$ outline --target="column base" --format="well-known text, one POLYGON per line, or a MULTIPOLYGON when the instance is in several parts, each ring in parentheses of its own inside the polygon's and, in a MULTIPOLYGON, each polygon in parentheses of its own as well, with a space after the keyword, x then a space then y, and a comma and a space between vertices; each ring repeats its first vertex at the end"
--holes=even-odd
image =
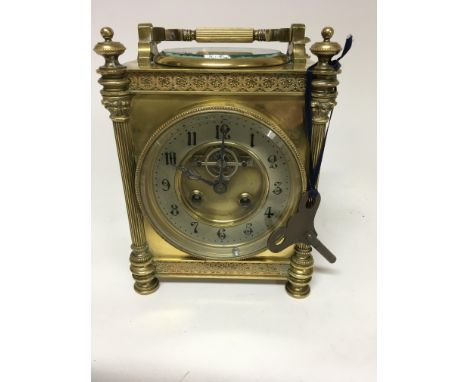
POLYGON ((133 250, 130 256, 130 268, 134 281, 135 279, 134 289, 138 294, 145 295, 150 294, 156 291, 159 286, 159 281, 156 277, 156 272, 152 256, 148 251, 147 245, 139 246, 132 245, 133 250))
POLYGON ((312 249, 310 245, 302 243, 298 243, 295 247, 295 253, 292 255, 290 265, 288 272, 288 280, 285 286, 287 293, 294 298, 306 298, 310 293, 310 289, 309 282, 311 281, 313 272, 313 258, 311 254, 312 249))
POLYGON ((291 297, 299 299, 304 298, 306 298, 310 293, 310 287, 309 285, 303 286, 299 286, 295 285, 289 281, 288 281, 285 286, 286 291, 291 297))
POLYGON ((148 295, 153 293, 158 289, 160 284, 158 278, 154 278, 148 283, 135 282, 134 285, 134 291, 141 295, 148 295))

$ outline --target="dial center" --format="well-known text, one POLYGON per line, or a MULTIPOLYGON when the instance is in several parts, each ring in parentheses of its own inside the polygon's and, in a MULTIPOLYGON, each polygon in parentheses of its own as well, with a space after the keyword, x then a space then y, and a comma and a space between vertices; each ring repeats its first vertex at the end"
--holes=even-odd
POLYGON ((223 176, 226 180, 230 178, 237 172, 238 168, 241 164, 238 159, 236 154, 233 150, 229 149, 225 149, 224 155, 222 158, 221 148, 215 148, 206 154, 205 161, 201 163, 204 165, 208 173, 214 177, 219 177, 222 170, 223 176))
POLYGON ((266 168, 249 148, 241 144, 227 141, 222 151, 217 140, 200 146, 190 152, 183 158, 180 167, 185 171, 178 171, 177 176, 178 193, 180 198, 189 212, 198 220, 202 220, 210 224, 218 226, 226 226, 234 224, 238 224, 247 219, 261 207, 268 195, 269 187, 269 181, 266 168), (202 199, 198 199, 198 194, 204 195, 202 199))

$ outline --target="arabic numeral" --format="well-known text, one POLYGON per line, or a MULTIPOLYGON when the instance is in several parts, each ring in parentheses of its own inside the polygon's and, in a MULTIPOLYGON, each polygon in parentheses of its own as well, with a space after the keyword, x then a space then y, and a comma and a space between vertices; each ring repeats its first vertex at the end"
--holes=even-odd
POLYGON ((265 212, 264 215, 269 219, 271 219, 274 214, 272 211, 272 207, 268 207, 265 212))
POLYGON ((167 191, 169 190, 171 185, 170 184, 169 180, 166 178, 164 179, 163 179, 161 183, 162 185, 162 189, 163 191, 167 191))
POLYGON ((275 188, 274 188, 272 192, 274 193, 272 194, 278 195, 282 193, 282 188, 280 187, 282 183, 278 181, 274 183, 275 188))
POLYGON ((174 216, 180 215, 179 214, 178 206, 176 204, 172 204, 171 207, 171 209, 170 214, 174 216))
POLYGON ((220 240, 224 240, 226 237, 226 229, 222 228, 217 231, 217 236, 218 236, 220 240))
POLYGON ((277 160, 277 156, 274 154, 273 154, 268 157, 268 162, 270 163, 269 167, 272 168, 276 168, 278 167, 277 160))
POLYGON ((216 139, 220 140, 222 138, 223 132, 225 135, 225 139, 230 139, 231 137, 229 133, 230 133, 231 129, 226 124, 222 124, 220 125, 216 125, 216 139))
POLYGON ((193 233, 197 234, 198 232, 198 224, 200 224, 196 221, 192 222, 191 221, 191 226, 194 227, 193 232, 193 233))
POLYGON ((252 235, 253 233, 253 228, 252 223, 247 223, 244 230, 243 231, 244 234, 248 236, 252 235))

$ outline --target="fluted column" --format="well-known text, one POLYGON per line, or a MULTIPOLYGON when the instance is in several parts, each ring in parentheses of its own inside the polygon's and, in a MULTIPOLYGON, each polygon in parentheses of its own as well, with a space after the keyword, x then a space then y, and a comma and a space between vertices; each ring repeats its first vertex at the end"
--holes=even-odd
POLYGON ((159 287, 159 282, 155 275, 155 269, 152 256, 149 252, 144 230, 143 217, 138 205, 135 188, 135 163, 134 148, 129 123, 129 114, 131 95, 128 90, 129 86, 129 81, 127 77, 126 67, 119 63, 118 58, 126 49, 121 43, 112 41, 113 33, 111 28, 106 27, 101 29, 101 34, 105 41, 97 44, 94 49, 96 53, 104 57, 106 63, 96 71, 102 76, 98 82, 104 87, 101 91, 103 104, 110 113, 110 117, 113 122, 114 131, 126 204, 132 242, 130 260, 130 269, 135 280, 134 287, 135 291, 141 294, 148 294, 154 292, 159 287))
POLYGON ((341 51, 341 47, 338 43, 330 41, 334 33, 333 27, 324 27, 321 33, 324 41, 313 44, 311 48, 311 52, 318 57, 318 62, 312 70, 313 75, 312 86, 312 100, 311 104, 312 110, 312 132, 313 130, 311 149, 313 166, 316 166, 324 142, 326 127, 329 122, 331 112, 336 105, 337 89, 338 84, 337 75, 341 70, 335 70, 331 63, 331 58, 341 51))
MULTIPOLYGON (((329 41, 335 32, 332 27, 324 27, 322 31, 323 42, 314 43, 310 49, 312 53, 318 57, 318 62, 312 70, 313 75, 312 86, 312 140, 310 149, 312 156, 312 165, 316 166, 319 160, 320 153, 325 142, 326 129, 332 111, 336 104, 337 90, 338 84, 337 75, 341 70, 335 70, 331 62, 332 57, 339 53, 341 50, 339 43, 329 41)), ((305 298, 310 292, 310 288, 309 283, 312 277, 314 260, 311 253, 313 248, 308 244, 304 243, 298 243, 295 247, 295 251, 291 258, 286 287, 287 292, 293 297, 298 298, 305 298)), ((318 178, 314 186, 317 187, 318 178)))

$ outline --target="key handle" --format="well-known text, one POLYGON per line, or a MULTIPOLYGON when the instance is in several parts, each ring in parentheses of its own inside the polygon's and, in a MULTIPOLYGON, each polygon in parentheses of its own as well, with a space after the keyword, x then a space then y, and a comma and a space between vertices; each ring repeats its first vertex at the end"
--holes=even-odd
POLYGON ((314 199, 310 202, 308 193, 306 191, 302 196, 296 213, 290 218, 285 226, 274 230, 268 239, 267 244, 268 249, 275 253, 279 252, 292 245, 298 243, 307 243, 313 247, 331 263, 335 262, 336 258, 330 250, 322 243, 318 240, 316 231, 314 225, 315 216, 319 207, 321 199, 319 192, 314 199))

